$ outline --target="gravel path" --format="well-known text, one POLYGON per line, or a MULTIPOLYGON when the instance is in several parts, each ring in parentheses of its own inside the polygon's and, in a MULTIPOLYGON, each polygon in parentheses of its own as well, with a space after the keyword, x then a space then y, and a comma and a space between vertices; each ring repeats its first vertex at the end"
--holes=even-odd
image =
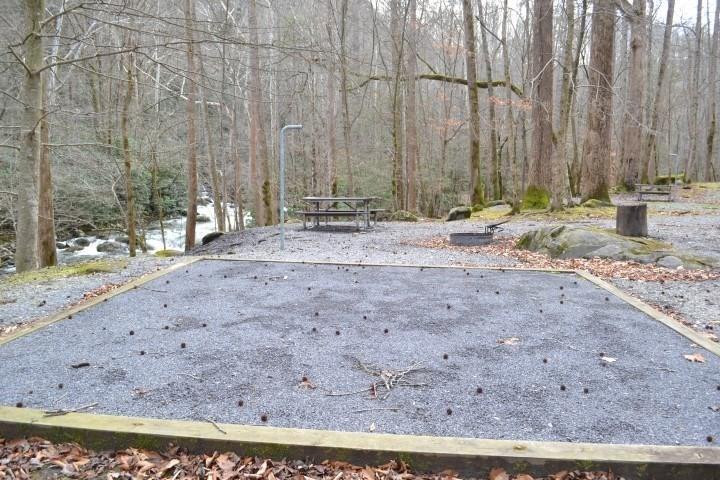
POLYGON ((116 272, 108 273, 99 273, 20 284, 11 284, 7 282, 8 277, 0 277, 0 327, 7 327, 41 318, 56 312, 63 308, 81 301, 84 294, 108 284, 121 284, 147 273, 154 271, 171 263, 173 259, 163 259, 151 256, 141 256, 130 260, 126 267, 116 272))
POLYGON ((710 408, 719 402, 720 358, 703 351, 707 363, 690 363, 682 355, 700 352, 690 341, 589 282, 571 274, 406 267, 346 267, 279 263, 203 261, 176 271, 1 347, 0 352, 1 404, 45 408, 71 408, 98 402, 95 412, 303 428, 470 437, 610 443, 708 445, 707 438, 720 436, 720 417, 710 408), (409 371, 388 394, 381 379, 367 370, 391 372, 409 371), (366 390, 377 381, 378 400, 366 390), (71 367, 87 361, 87 368, 71 367))

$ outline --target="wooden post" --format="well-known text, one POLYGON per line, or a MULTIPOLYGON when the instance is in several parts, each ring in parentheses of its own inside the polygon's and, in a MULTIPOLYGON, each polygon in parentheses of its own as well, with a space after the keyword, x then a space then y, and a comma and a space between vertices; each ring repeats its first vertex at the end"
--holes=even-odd
POLYGON ((632 203, 617 206, 616 221, 616 231, 619 235, 637 237, 644 237, 648 236, 647 216, 647 203, 632 203))

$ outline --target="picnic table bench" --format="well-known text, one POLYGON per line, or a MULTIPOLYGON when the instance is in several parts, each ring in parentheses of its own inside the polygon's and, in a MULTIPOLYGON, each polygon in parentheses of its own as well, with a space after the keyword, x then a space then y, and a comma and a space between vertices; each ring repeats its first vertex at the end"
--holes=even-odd
POLYGON ((637 193, 637 200, 642 201, 644 196, 657 197, 665 197, 665 201, 671 201, 672 197, 672 185, 663 185, 641 184, 635 184, 635 189, 637 193))
POLYGON ((361 226, 366 229, 371 228, 371 220, 376 223, 378 213, 384 212, 384 209, 370 209, 370 203, 378 198, 376 197, 331 197, 304 197, 303 200, 312 206, 310 209, 299 212, 303 217, 303 228, 307 229, 308 220, 311 220, 315 228, 320 227, 321 220, 325 219, 325 226, 329 225, 330 220, 338 218, 347 218, 354 219, 356 229, 360 230, 361 226))

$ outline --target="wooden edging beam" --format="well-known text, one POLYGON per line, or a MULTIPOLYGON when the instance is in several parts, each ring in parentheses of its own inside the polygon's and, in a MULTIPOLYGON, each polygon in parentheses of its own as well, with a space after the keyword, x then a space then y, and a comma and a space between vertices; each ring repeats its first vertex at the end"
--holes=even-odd
POLYGON ((0 336, 0 346, 53 324, 100 303, 104 302, 111 298, 120 294, 136 288, 142 285, 200 260, 202 260, 202 257, 186 257, 170 266, 142 276, 128 282, 110 291, 89 300, 84 301, 71 307, 65 308, 56 313, 37 321, 31 322, 24 326, 5 336, 0 336))
POLYGON ((60 416, 46 416, 40 410, 0 406, 0 437, 40 436, 56 442, 76 442, 94 450, 116 450, 131 447, 163 451, 170 442, 196 453, 219 451, 234 451, 241 455, 268 458, 306 459, 317 462, 329 459, 361 465, 379 465, 394 459, 402 460, 419 472, 437 472, 450 469, 461 475, 484 477, 490 468, 501 467, 512 473, 546 474, 566 470, 611 470, 617 474, 637 480, 645 479, 702 480, 720 479, 720 447, 624 445, 475 439, 311 430, 116 416, 80 413, 70 413, 60 416))
POLYGON ((687 338, 697 345, 720 357, 720 345, 709 338, 702 335, 696 331, 640 300, 628 294, 611 284, 597 277, 586 271, 578 270, 576 273, 580 276, 617 297, 641 311, 652 318, 687 338))

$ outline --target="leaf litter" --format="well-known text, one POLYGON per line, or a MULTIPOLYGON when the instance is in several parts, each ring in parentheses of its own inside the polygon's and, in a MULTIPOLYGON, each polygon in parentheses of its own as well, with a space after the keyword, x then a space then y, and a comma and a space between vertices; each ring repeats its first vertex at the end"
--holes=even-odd
MULTIPOLYGON (((420 480, 459 479, 458 473, 448 470, 427 474, 416 474, 402 460, 395 460, 379 466, 359 466, 340 461, 327 460, 317 463, 290 459, 274 460, 255 457, 242 457, 232 452, 193 455, 180 448, 173 446, 163 453, 147 450, 131 448, 117 451, 91 451, 73 443, 53 443, 41 438, 34 437, 27 439, 7 440, 0 438, 0 478, 26 479, 59 476, 81 479, 105 478, 109 480, 120 479, 151 478, 245 480, 420 480)), ((526 474, 511 475, 501 468, 493 468, 487 476, 471 476, 491 480, 625 480, 609 471, 563 471, 542 476, 533 476, 526 474)))

